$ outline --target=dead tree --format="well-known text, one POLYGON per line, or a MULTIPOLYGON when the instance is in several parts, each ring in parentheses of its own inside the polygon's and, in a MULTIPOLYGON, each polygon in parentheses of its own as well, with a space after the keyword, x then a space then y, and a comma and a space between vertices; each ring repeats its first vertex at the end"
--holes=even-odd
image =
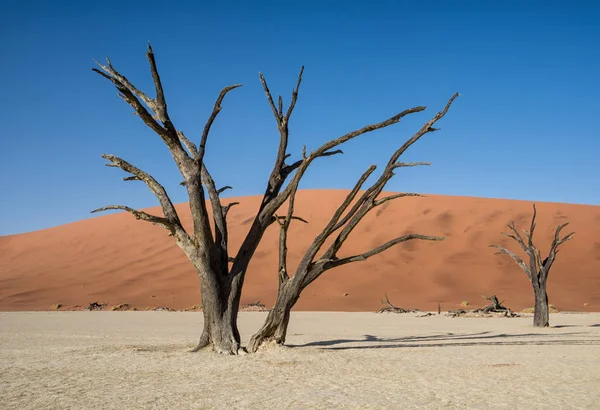
POLYGON ((111 82, 116 87, 119 96, 133 108, 135 114, 162 139, 168 148, 183 178, 183 184, 187 191, 194 228, 189 232, 183 227, 179 216, 164 187, 152 176, 117 156, 104 154, 103 158, 109 161, 107 166, 120 168, 129 174, 124 181, 143 181, 157 198, 162 208, 162 215, 154 215, 122 205, 111 205, 91 211, 122 210, 132 213, 136 218, 165 228, 192 263, 200 282, 204 320, 203 329, 199 342, 194 351, 211 346, 219 353, 237 354, 241 348, 237 322, 241 293, 248 265, 267 228, 275 222, 288 226, 293 217, 291 210, 286 217, 280 217, 275 213, 296 191, 301 178, 315 159, 342 153, 338 148, 342 144, 359 136, 400 122, 407 115, 422 111, 426 108, 419 106, 405 110, 381 122, 365 126, 326 143, 308 154, 303 150, 301 158, 289 165, 285 161, 292 155, 287 152, 289 121, 297 101, 303 70, 301 70, 288 107, 285 111, 281 96, 275 102, 261 73, 260 79, 276 121, 279 134, 279 145, 276 158, 259 208, 247 234, 235 256, 230 256, 228 246, 227 212, 236 203, 222 204, 219 195, 230 186, 218 188, 204 161, 209 134, 213 123, 221 110, 221 105, 228 92, 242 85, 238 84, 226 87, 221 91, 202 131, 197 145, 185 136, 181 130, 177 129, 168 112, 166 100, 153 51, 149 44, 147 54, 156 95, 153 99, 137 88, 113 66, 108 57, 106 65, 100 64, 93 70, 111 82), (212 209, 212 216, 208 212, 205 189, 212 209), (214 230, 209 223, 211 216, 214 222, 214 230))
MULTIPOLYGON (((248 348, 253 353, 264 343, 272 341, 278 344, 284 344, 291 310, 306 287, 328 270, 354 262, 364 261, 402 242, 416 240, 442 241, 444 237, 413 234, 400 236, 364 253, 347 257, 338 257, 338 253, 349 236, 359 223, 369 212, 387 202, 398 198, 421 195, 413 193, 400 193, 383 197, 379 196, 398 168, 426 165, 431 165, 423 162, 413 163, 398 162, 399 158, 407 149, 424 135, 439 130, 433 127, 447 112, 458 94, 454 94, 450 99, 444 109, 438 113, 392 154, 380 177, 368 188, 358 195, 367 179, 376 169, 375 165, 370 166, 362 175, 327 224, 306 251, 292 277, 288 275, 287 258, 287 239, 289 226, 294 214, 294 201, 299 179, 291 181, 288 187, 291 191, 286 215, 278 219, 280 227, 279 245, 278 294, 275 305, 270 311, 265 322, 260 330, 252 336, 248 348), (319 258, 317 257, 325 243, 333 234, 335 239, 319 258)), ((305 169, 301 167, 297 172, 300 177, 305 169)))
POLYGON ((549 327, 549 317, 548 298, 546 289, 548 276, 550 270, 555 260, 560 245, 569 240, 575 235, 573 231, 560 239, 560 231, 570 223, 568 222, 558 226, 555 232, 554 238, 551 244, 548 257, 542 260, 540 252, 533 243, 533 237, 535 228, 536 210, 535 204, 533 204, 533 214, 529 231, 523 230, 526 242, 514 225, 514 220, 507 226, 512 233, 503 232, 503 234, 517 242, 529 258, 529 264, 525 263, 520 257, 513 252, 503 247, 494 244, 489 246, 500 250, 495 254, 503 254, 511 257, 527 275, 533 287, 535 302, 535 308, 533 324, 536 327, 549 327))

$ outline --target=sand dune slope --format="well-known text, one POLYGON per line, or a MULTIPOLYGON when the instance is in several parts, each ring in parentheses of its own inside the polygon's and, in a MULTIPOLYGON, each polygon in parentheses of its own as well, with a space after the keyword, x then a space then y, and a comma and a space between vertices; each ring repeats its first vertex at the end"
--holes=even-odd
MULTIPOLYGON (((329 272, 309 287, 297 305, 297 310, 373 311, 381 307, 380 300, 386 291, 391 300, 399 306, 434 310, 440 301, 443 309, 454 309, 465 299, 473 305, 482 305, 481 295, 497 294, 512 309, 521 309, 532 305, 531 288, 524 273, 506 256, 494 256, 490 243, 507 245, 516 250, 514 244, 500 234, 509 220, 514 219, 518 227, 527 228, 531 214, 531 202, 442 196, 429 196, 425 198, 408 198, 395 201, 364 219, 354 232, 340 256, 358 253, 394 237, 412 232, 448 237, 444 242, 407 242, 365 262, 355 263, 329 272)), ((27 234, 0 237, 0 310, 46 310, 59 303, 67 307, 98 301, 112 305, 126 303, 139 308, 162 306, 180 309, 200 302, 198 281, 189 262, 163 229, 135 220, 131 215, 122 213, 104 216, 27 234)), ((550 302, 562 310, 600 311, 600 207, 546 203, 538 203, 537 245, 546 253, 557 224, 568 220, 577 237, 564 245, 551 274, 548 287, 550 302)), ((305 248, 325 224, 347 191, 311 190, 298 192, 296 213, 308 220, 309 224, 294 223, 290 234, 289 259, 292 267, 298 262, 305 248)), ((242 298, 242 304, 259 301, 270 307, 276 295, 277 226, 269 229, 251 264, 242 298)), ((248 229, 260 201, 259 197, 230 198, 242 203, 230 211, 231 249, 237 249, 248 229)), ((178 208, 185 224, 191 223, 187 204, 179 204, 178 208)))

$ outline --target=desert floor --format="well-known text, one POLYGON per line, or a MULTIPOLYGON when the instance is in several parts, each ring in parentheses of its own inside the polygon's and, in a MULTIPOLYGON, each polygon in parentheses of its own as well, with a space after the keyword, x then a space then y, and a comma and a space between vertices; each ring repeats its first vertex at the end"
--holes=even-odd
MULTIPOLYGON (((293 314, 289 331, 288 347, 269 347, 256 354, 234 357, 217 356, 209 352, 188 353, 201 329, 202 314, 189 312, 0 312, 0 395, 5 409, 142 409, 232 408, 249 409, 417 408, 538 409, 597 408, 600 400, 600 313, 551 314, 551 329, 533 329, 530 318, 449 318, 442 315, 420 318, 411 315, 328 312, 298 312, 293 314)), ((245 342, 262 321, 265 313, 247 312, 240 314, 240 331, 245 342)))

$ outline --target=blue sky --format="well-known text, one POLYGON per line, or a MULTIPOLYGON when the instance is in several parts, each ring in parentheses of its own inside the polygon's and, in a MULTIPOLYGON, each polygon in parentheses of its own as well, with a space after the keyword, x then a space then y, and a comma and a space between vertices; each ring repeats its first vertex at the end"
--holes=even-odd
POLYGON ((599 205, 600 140, 595 122, 600 104, 599 7, 592 2, 462 1, 400 1, 206 2, 106 1, 100 2, 3 0, 0 4, 0 116, 2 120, 0 158, 0 235, 31 231, 91 217, 88 211, 111 203, 143 208, 157 203, 142 183, 122 181, 123 172, 103 165, 102 153, 117 154, 152 174, 166 187, 175 203, 187 200, 174 164, 161 140, 144 126, 107 81, 92 72, 93 60, 109 55, 114 65, 139 87, 151 91, 151 79, 144 53, 147 41, 153 42, 171 114, 178 128, 197 141, 219 90, 226 85, 242 82, 245 86, 230 93, 210 136, 206 161, 219 185, 233 185, 232 196, 262 193, 279 143, 275 123, 257 77, 262 70, 273 92, 288 102, 300 65, 306 65, 303 85, 291 125, 290 154, 297 159, 304 143, 310 149, 355 128, 384 119, 410 106, 427 105, 429 110, 395 126, 354 140, 344 148, 345 155, 322 159, 306 176, 300 188, 350 188, 369 164, 383 164, 390 153, 459 91, 461 96, 440 124, 442 131, 428 136, 408 151, 404 160, 432 161, 433 167, 402 170, 389 184, 386 190, 592 204, 599 205))

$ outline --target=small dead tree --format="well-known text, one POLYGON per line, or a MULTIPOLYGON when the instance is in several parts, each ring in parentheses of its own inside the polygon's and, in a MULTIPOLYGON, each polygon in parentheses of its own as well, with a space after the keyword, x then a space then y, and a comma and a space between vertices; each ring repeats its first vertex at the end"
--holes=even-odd
POLYGON ((489 246, 499 250, 494 254, 503 254, 511 257, 527 275, 533 287, 535 302, 535 308, 533 324, 536 327, 549 327, 549 312, 547 290, 546 292, 548 275, 557 255, 559 246, 573 237, 575 233, 572 232, 561 238, 560 233, 563 228, 569 224, 568 222, 558 226, 555 232, 554 238, 551 244, 548 257, 542 260, 540 252, 533 243, 533 236, 536 225, 535 221, 536 217, 536 207, 533 203, 533 214, 529 231, 523 229, 526 241, 523 238, 515 226, 512 220, 508 227, 512 233, 503 232, 503 234, 517 242, 529 258, 529 264, 525 263, 520 257, 513 252, 503 247, 493 244, 489 246))
MULTIPOLYGON (((273 167, 260 206, 245 238, 235 256, 230 256, 228 245, 227 213, 235 203, 223 205, 219 196, 228 186, 218 189, 205 163, 205 156, 209 133, 226 95, 242 85, 236 84, 222 89, 202 130, 198 146, 176 128, 169 114, 165 95, 152 48, 148 44, 147 55, 156 95, 153 99, 136 87, 114 67, 108 57, 106 65, 97 62, 99 68, 92 69, 115 86, 120 97, 133 108, 135 114, 160 137, 168 148, 183 178, 182 184, 187 190, 193 225, 190 233, 185 229, 175 208, 164 187, 152 176, 119 157, 107 154, 102 156, 110 162, 106 166, 120 168, 129 174, 123 181, 143 181, 160 202, 163 215, 154 215, 122 205, 111 205, 91 211, 120 210, 130 212, 138 219, 152 223, 166 229, 194 266, 200 282, 204 320, 202 333, 195 351, 211 346, 217 353, 238 354, 241 348, 237 320, 243 284, 249 263, 267 228, 276 221, 286 229, 293 217, 293 198, 301 178, 315 159, 343 153, 338 147, 346 142, 364 134, 396 124, 406 116, 425 110, 422 106, 407 109, 383 121, 362 127, 330 141, 307 154, 304 148, 301 158, 289 165, 285 161, 292 155, 287 152, 289 136, 288 127, 297 100, 303 72, 302 67, 288 107, 284 110, 282 96, 275 102, 262 74, 260 79, 276 121, 279 138, 279 146, 273 167), (275 213, 289 198, 291 205, 287 216, 281 217, 275 213), (205 189, 212 209, 212 215, 208 212, 205 189), (209 222, 212 216, 214 223, 214 230, 209 222)), ((348 262, 338 261, 325 264, 321 261, 318 269, 330 268, 348 262)), ((373 194, 380 189, 376 187, 363 201, 375 206, 373 194)), ((392 169, 406 165, 392 163, 388 177, 392 169)), ((330 252, 329 259, 335 255, 335 249, 330 252)), ((288 275, 282 270, 281 278, 288 275)), ((368 258, 370 254, 356 257, 368 258)), ((427 128, 423 133, 434 130, 427 128)), ((388 199, 377 200, 382 203, 388 199)))
POLYGON ((420 311, 417 309, 406 309, 399 307, 395 306, 391 303, 387 294, 385 294, 384 299, 380 302, 386 305, 385 307, 380 309, 377 313, 415 313, 420 311))
MULTIPOLYGON (((278 278, 279 282, 277 299, 275 305, 270 311, 263 326, 250 340, 247 350, 254 352, 265 342, 285 343, 286 334, 291 310, 306 287, 328 270, 354 262, 364 261, 400 243, 412 240, 442 241, 444 237, 413 234, 400 236, 361 254, 339 258, 338 254, 344 243, 362 219, 371 211, 387 202, 398 198, 421 195, 413 193, 399 193, 383 197, 379 197, 387 183, 394 175, 395 171, 400 168, 427 165, 431 164, 423 162, 411 163, 398 162, 399 158, 407 149, 424 135, 439 130, 433 127, 435 123, 444 117, 458 94, 454 94, 443 109, 439 112, 392 154, 380 177, 359 196, 362 186, 376 169, 375 165, 370 166, 362 175, 327 224, 306 251, 292 277, 288 275, 287 258, 287 241, 288 231, 294 212, 294 202, 299 180, 293 180, 288 187, 291 191, 288 204, 287 216, 277 218, 280 226, 278 278), (335 239, 319 258, 317 256, 326 241, 336 233, 335 239)), ((306 170, 302 167, 297 171, 300 175, 306 170)))

